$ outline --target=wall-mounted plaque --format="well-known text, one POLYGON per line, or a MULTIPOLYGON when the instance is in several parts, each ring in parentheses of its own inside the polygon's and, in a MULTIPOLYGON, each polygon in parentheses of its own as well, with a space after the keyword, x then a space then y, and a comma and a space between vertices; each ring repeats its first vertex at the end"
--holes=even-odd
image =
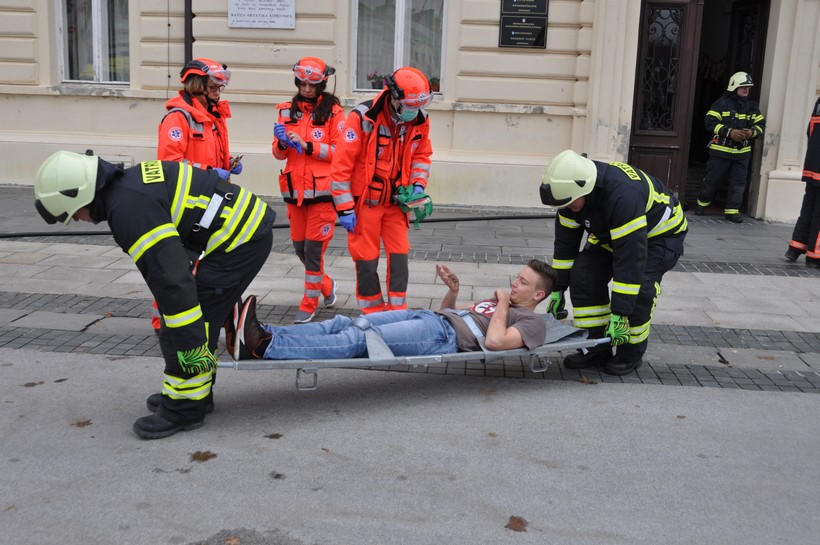
POLYGON ((230 28, 264 28, 295 29, 295 0, 228 0, 228 22, 230 28))
POLYGON ((501 0, 501 10, 499 40, 499 47, 536 48, 546 48, 546 35, 548 8, 548 0, 501 0))

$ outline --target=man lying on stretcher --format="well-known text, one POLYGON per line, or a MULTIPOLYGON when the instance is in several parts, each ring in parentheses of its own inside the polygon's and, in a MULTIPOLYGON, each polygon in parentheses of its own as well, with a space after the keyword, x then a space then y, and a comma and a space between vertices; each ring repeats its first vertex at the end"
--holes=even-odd
POLYGON ((436 265, 436 272, 449 290, 444 297, 439 311, 423 310, 402 310, 374 313, 354 319, 339 315, 329 320, 290 326, 274 326, 260 323, 256 316, 256 296, 249 296, 234 315, 234 329, 226 333, 226 346, 234 359, 335 359, 367 357, 367 346, 364 330, 370 328, 377 332, 396 356, 430 355, 482 350, 505 350, 526 347, 530 350, 543 344, 546 332, 545 321, 535 313, 535 308, 552 290, 558 274, 551 266, 533 258, 511 282, 510 290, 497 288, 492 298, 456 309, 456 301, 459 290, 459 278, 445 265, 436 265))

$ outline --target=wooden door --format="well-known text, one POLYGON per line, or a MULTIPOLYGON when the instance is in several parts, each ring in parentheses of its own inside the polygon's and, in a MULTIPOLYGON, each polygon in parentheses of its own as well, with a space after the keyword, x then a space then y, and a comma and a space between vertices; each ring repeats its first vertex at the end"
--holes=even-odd
POLYGON ((700 36, 700 24, 704 0, 669 0, 665 1, 643 0, 642 13, 629 158, 629 163, 659 178, 683 201, 685 197, 692 104, 700 36))

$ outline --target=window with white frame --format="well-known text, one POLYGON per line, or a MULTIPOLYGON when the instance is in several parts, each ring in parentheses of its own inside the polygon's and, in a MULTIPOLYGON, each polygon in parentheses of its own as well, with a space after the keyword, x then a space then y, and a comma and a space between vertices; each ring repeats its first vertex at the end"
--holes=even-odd
POLYGON ((434 91, 438 91, 441 78, 444 6, 445 0, 356 0, 354 4, 356 11, 356 58, 355 89, 382 89, 382 78, 403 66, 412 66, 422 71, 430 80, 434 91))
POLYGON ((63 81, 106 83, 123 83, 129 81, 129 51, 128 0, 59 0, 61 17, 62 77, 63 81))

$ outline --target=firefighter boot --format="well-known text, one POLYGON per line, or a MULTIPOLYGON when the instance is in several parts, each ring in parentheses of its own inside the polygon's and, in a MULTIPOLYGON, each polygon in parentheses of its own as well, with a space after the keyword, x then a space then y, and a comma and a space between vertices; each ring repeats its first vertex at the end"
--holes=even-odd
POLYGON ((784 259, 789 262, 795 262, 799 257, 803 253, 793 247, 789 247, 784 255, 784 259))
MULTIPOLYGON (((146 405, 148 410, 155 413, 158 409, 161 402, 162 394, 160 393, 155 393, 148 396, 146 400, 146 405)), ((206 414, 209 414, 213 412, 215 407, 212 396, 208 399, 205 411, 206 414)))
POLYGON ((628 374, 639 368, 642 364, 642 359, 640 356, 632 362, 620 360, 616 354, 607 361, 604 367, 604 372, 611 375, 616 375, 620 376, 628 374))
POLYGON ((564 358, 563 363, 564 368, 569 369, 582 369, 595 366, 603 366, 612 356, 612 351, 610 345, 600 345, 589 348, 585 354, 580 351, 569 355, 564 358))
POLYGON ((133 425, 133 431, 140 437, 144 439, 159 439, 168 437, 180 431, 185 431, 197 429, 204 425, 204 417, 201 421, 185 424, 176 424, 167 420, 158 413, 154 413, 148 416, 142 417, 136 420, 133 425))

